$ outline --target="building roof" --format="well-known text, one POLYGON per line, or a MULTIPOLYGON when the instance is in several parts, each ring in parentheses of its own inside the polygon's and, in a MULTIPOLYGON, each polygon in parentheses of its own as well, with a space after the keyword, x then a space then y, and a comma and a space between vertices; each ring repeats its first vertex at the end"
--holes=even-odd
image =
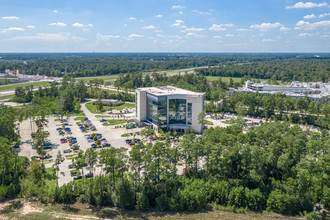
POLYGON ((178 95, 176 94, 189 95, 202 96, 206 93, 195 92, 179 88, 171 86, 160 86, 158 87, 149 87, 139 88, 136 90, 147 92, 157 96, 166 95, 178 95))

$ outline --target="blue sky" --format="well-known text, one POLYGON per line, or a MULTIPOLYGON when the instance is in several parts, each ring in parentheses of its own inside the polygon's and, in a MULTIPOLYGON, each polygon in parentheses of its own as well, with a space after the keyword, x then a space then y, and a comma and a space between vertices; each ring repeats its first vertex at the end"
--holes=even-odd
POLYGON ((0 9, 0 52, 330 52, 330 1, 264 0, 103 0, 11 0, 9 1, 2 1, 0 9))

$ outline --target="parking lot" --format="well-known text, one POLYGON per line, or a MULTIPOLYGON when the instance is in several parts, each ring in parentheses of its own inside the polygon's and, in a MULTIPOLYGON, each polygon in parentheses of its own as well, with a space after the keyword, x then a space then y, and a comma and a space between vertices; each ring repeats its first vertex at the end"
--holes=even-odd
MULTIPOLYGON (((69 165, 72 164, 72 158, 75 154, 74 152, 64 153, 64 150, 70 149, 69 140, 65 143, 61 143, 61 139, 65 138, 74 137, 78 145, 80 150, 86 151, 86 149, 90 148, 94 141, 88 143, 87 136, 94 133, 101 134, 103 139, 104 137, 107 143, 116 148, 124 147, 128 148, 130 146, 124 141, 128 138, 120 136, 129 132, 138 132, 143 128, 125 129, 124 127, 120 128, 114 128, 117 126, 105 126, 100 122, 101 118, 97 118, 94 114, 90 113, 84 105, 82 105, 82 110, 85 114, 85 115, 95 127, 96 131, 87 130, 86 132, 82 132, 77 124, 74 116, 68 117, 70 118, 63 117, 66 121, 67 124, 63 130, 64 132, 67 128, 72 131, 63 135, 59 135, 59 129, 62 128, 62 123, 58 117, 54 116, 48 116, 48 125, 43 130, 49 132, 48 140, 52 145, 53 148, 45 151, 52 157, 44 161, 46 168, 53 166, 53 162, 59 150, 65 158, 63 162, 60 166, 59 176, 58 182, 60 186, 74 180, 70 172, 69 165)), ((21 137, 20 156, 26 156, 30 158, 34 156, 38 156, 36 149, 32 149, 32 141, 31 133, 37 129, 35 125, 31 128, 30 120, 25 120, 20 124, 21 137)), ((101 172, 101 167, 96 167, 96 174, 101 172)), ((84 168, 84 174, 89 173, 84 168)), ((98 151, 102 148, 94 148, 98 151)))

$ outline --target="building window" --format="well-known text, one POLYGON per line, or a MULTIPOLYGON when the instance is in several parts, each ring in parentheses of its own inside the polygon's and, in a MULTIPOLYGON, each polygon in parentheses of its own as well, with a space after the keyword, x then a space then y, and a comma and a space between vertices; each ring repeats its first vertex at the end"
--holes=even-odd
POLYGON ((158 126, 167 124, 167 101, 166 96, 161 96, 159 97, 148 94, 147 97, 147 119, 158 126))
POLYGON ((186 100, 184 99, 170 99, 169 102, 169 124, 186 124, 186 100))
POLYGON ((192 123, 192 103, 188 103, 187 112, 187 121, 188 125, 191 125, 192 123))

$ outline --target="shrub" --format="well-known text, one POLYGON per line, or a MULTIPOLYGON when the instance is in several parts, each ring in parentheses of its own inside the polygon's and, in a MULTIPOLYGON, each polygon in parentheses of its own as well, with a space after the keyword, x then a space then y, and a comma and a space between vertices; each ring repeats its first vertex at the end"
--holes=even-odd
POLYGON ((250 190, 247 188, 245 188, 246 204, 247 208, 254 211, 260 211, 264 209, 264 202, 265 204, 264 198, 262 194, 259 189, 250 190))
POLYGON ((167 210, 169 207, 169 200, 166 196, 165 194, 162 194, 156 198, 156 208, 159 210, 167 210))
POLYGON ((116 189, 112 197, 115 206, 126 209, 133 209, 134 207, 134 199, 133 197, 134 193, 133 193, 129 184, 130 183, 124 182, 123 183, 119 183, 119 185, 117 185, 116 189))
POLYGON ((143 193, 138 193, 137 196, 137 204, 136 208, 139 210, 144 211, 149 209, 150 207, 150 205, 148 197, 143 193))
POLYGON ((228 205, 233 207, 236 208, 245 207, 246 205, 246 203, 245 190, 243 186, 238 186, 240 187, 235 187, 231 188, 230 193, 228 199, 228 205))
POLYGON ((298 199, 294 196, 290 195, 286 193, 282 193, 280 190, 276 190, 271 192, 268 198, 267 203, 267 208, 269 211, 273 211, 278 213, 285 214, 294 215, 299 213, 299 203, 298 199))

